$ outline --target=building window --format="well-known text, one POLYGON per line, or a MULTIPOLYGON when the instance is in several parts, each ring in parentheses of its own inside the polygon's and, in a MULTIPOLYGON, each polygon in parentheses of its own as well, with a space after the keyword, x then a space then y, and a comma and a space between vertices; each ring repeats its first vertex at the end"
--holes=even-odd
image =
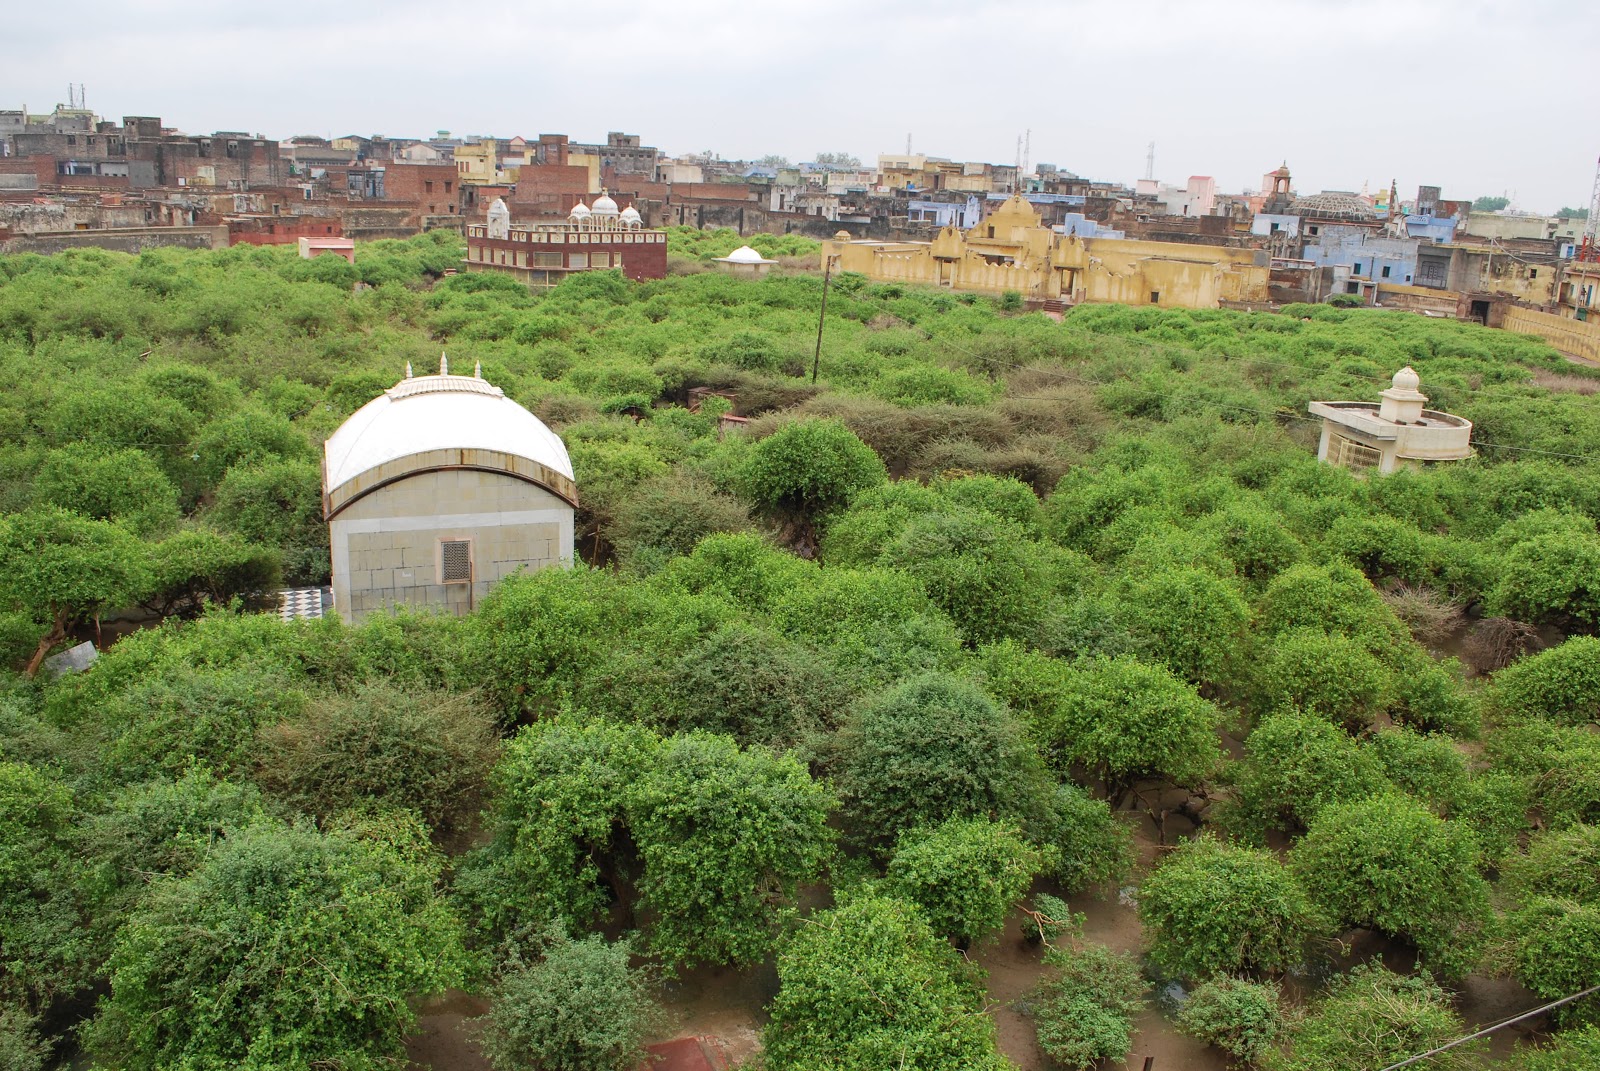
POLYGON ((432 193, 433 191, 434 184, 432 180, 425 180, 425 193, 432 193))
POLYGON ((1353 267, 1353 274, 1360 276, 1363 272, 1363 264, 1360 262, 1356 262, 1353 267))
POLYGON ((1528 278, 1531 280, 1537 278, 1537 269, 1529 268, 1528 278))
POLYGON ((1346 283, 1347 289, 1347 293, 1352 294, 1360 294, 1360 284, 1354 280, 1346 283))
POLYGON ((1377 467, 1381 461, 1381 452, 1372 447, 1341 435, 1330 435, 1328 457, 1334 464, 1353 469, 1361 469, 1377 467))
POLYGON ((1382 266, 1381 273, 1381 277, 1386 279, 1391 277, 1391 266, 1382 266))
POLYGON ((586 269, 588 266, 588 257, 587 253, 572 253, 568 255, 568 268, 586 269))
POLYGON ((1320 232, 1320 228, 1317 226, 1310 226, 1309 229, 1309 234, 1313 236, 1317 236, 1320 232))
POLYGON ((441 584, 471 583, 473 578, 472 544, 470 540, 442 540, 440 544, 440 561, 439 576, 441 584))
POLYGON ((1158 304, 1161 296, 1159 291, 1150 291, 1150 304, 1158 304))
POLYGON ((453 183, 447 179, 444 183, 444 192, 448 194, 452 191, 452 187, 453 183))

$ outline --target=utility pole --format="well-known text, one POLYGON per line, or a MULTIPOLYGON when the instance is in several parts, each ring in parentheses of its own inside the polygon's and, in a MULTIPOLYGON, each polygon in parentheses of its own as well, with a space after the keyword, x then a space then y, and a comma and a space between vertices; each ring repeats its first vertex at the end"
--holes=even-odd
POLYGON ((831 279, 831 267, 835 258, 831 255, 825 255, 825 271, 819 315, 819 320, 811 381, 813 385, 817 384, 820 362, 820 352, 822 343, 828 293, 831 279))

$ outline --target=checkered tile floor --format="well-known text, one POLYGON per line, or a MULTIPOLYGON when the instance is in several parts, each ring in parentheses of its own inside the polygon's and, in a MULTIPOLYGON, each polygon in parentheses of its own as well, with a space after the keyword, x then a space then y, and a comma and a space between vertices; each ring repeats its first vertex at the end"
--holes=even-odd
POLYGON ((332 590, 328 587, 282 590, 279 594, 279 617, 284 620, 309 619, 320 618, 333 610, 332 590))

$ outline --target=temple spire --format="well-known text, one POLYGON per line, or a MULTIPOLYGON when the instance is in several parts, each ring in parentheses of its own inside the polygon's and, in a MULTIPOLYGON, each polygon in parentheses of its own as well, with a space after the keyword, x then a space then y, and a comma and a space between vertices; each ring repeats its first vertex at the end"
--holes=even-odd
POLYGON ((439 370, 439 375, 448 375, 449 373, 447 354, 442 351, 439 370))

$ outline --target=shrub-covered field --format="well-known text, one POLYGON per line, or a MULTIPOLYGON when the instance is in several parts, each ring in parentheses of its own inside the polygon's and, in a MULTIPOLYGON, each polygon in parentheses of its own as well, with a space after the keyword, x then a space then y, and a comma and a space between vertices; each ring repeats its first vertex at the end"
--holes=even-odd
MULTIPOLYGON (((592 272, 539 297, 491 273, 439 277, 461 250, 439 235, 362 246, 356 266, 279 249, 0 257, 0 604, 6 676, 0 702, 0 1067, 32 1068, 82 1048, 107 1068, 373 1067, 395 1058, 421 996, 459 987, 490 997, 483 1046, 497 1067, 628 1068, 659 1029, 656 982, 703 965, 777 965, 764 1036, 767 1068, 1006 1068, 968 951, 1033 934, 1043 979, 1026 1001, 1043 1052, 1066 1068, 1122 1057, 1154 983, 1181 982, 1192 996, 1173 1025, 1237 1058, 1288 1071, 1377 1068, 1466 1032, 1453 992, 1471 974, 1516 978, 1529 1004, 1579 991, 1600 976, 1600 412, 1589 373, 1527 338, 1396 313, 1304 306, 1277 315, 1080 307, 1059 323, 980 297, 835 279, 816 382, 810 376, 821 278, 801 273, 748 282, 705 271, 641 285, 592 272), (285 624, 248 607, 253 592, 326 580, 319 444, 351 411, 444 349, 540 415, 567 440, 582 497, 579 568, 507 580, 472 617, 285 624), (1433 404, 1476 421, 1476 459, 1380 480, 1318 465, 1308 399, 1373 399, 1403 363, 1416 367, 1433 404), (53 647, 137 606, 169 620, 120 639, 88 673, 53 681, 24 672, 53 647), (1080 925, 1073 898, 1136 885, 1144 955, 1108 949, 1080 925), (1365 931, 1387 942, 1388 962, 1350 964, 1338 942, 1365 931), (728 407, 752 423, 719 434, 728 407), (692 388, 721 391, 688 411, 692 388)), ((1517 1054, 1519 1068, 1586 1067, 1600 1001, 1562 1010, 1551 1047, 1517 1054)), ((1477 1066, 1470 1046, 1433 1066, 1477 1066)))

